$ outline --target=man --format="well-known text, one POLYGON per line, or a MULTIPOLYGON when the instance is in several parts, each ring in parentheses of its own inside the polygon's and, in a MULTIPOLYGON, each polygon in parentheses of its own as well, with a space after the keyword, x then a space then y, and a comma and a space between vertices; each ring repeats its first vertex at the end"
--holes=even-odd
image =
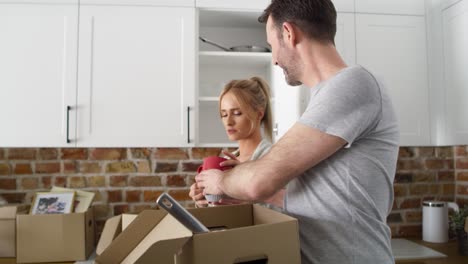
POLYGON ((263 201, 272 196, 278 198, 277 192, 286 186, 286 193, 283 202, 285 212, 299 220, 302 263, 394 263, 390 243, 391 234, 385 220, 393 205, 393 183, 398 152, 398 133, 397 122, 389 97, 381 83, 369 72, 361 66, 348 67, 338 53, 334 45, 334 38, 336 30, 336 11, 330 0, 274 0, 258 20, 266 23, 267 39, 272 48, 273 63, 283 69, 287 82, 291 85, 304 84, 312 89, 312 95, 307 109, 297 122, 272 148, 264 157, 256 161, 243 163, 228 171, 208 170, 196 176, 196 187, 203 190, 203 194, 225 194, 241 200, 263 201))

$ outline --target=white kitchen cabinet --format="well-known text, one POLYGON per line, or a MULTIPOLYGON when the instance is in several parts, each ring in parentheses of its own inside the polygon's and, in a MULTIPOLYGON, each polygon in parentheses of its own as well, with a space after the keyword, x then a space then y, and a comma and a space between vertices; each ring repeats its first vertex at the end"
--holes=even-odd
POLYGON ((466 74, 468 67, 468 0, 463 0, 451 6, 443 11, 442 16, 443 40, 444 74, 444 97, 440 99, 444 101, 445 111, 444 115, 445 123, 444 144, 453 145, 463 145, 468 144, 468 109, 467 105, 468 97, 468 75, 466 74))
POLYGON ((74 106, 76 102, 76 89, 78 1, 62 1, 68 4, 12 4, 0 3, 0 30, 1 34, 0 49, 0 119, 2 123, 0 131, 0 147, 65 147, 74 146, 73 142, 67 143, 67 135, 70 139, 75 137, 75 115, 73 109, 67 112, 67 106, 74 106))
POLYGON ((401 16, 356 14, 356 63, 366 67, 378 76, 382 77, 392 99, 400 125, 400 145, 404 146, 431 145, 429 122, 428 83, 427 67, 425 23, 425 18, 418 16, 401 16))
POLYGON ((182 7, 126 6, 100 5, 80 5, 79 57, 77 109, 77 133, 76 138, 77 146, 89 147, 138 146, 176 147, 191 146, 195 133, 193 129, 193 112, 195 104, 195 52, 196 48, 195 35, 195 9, 182 7))
POLYGON ((418 15, 425 16, 425 0, 355 0, 355 13, 370 13, 379 14, 418 15))

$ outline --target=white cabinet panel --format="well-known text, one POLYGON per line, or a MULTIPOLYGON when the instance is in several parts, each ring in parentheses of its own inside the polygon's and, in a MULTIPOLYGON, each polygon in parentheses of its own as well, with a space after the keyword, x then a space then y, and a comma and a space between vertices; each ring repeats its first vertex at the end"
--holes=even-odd
MULTIPOLYGON (((1 74, 0 83, 0 118, 2 125, 0 131, 0 147, 27 147, 72 146, 73 142, 67 144, 67 105, 75 105, 77 40, 78 6, 76 0, 74 5, 16 5, 0 4, 0 30, 1 34, 0 49, 0 70, 1 74)), ((68 121, 70 138, 74 138, 75 124, 75 113, 72 108, 68 121)))
POLYGON ((196 7, 200 8, 219 9, 223 9, 246 10, 255 10, 262 11, 272 2, 269 0, 238 0, 234 1, 230 0, 196 0, 196 7))
POLYGON ((355 0, 332 0, 333 3, 337 12, 351 12, 351 13, 355 11, 355 0))
POLYGON ((357 13, 371 13, 392 14, 415 15, 425 15, 425 7, 424 0, 355 0, 355 7, 357 13))
POLYGON ((352 65, 356 64, 356 53, 355 30, 355 15, 346 13, 338 13, 337 18, 337 30, 335 38, 335 45, 338 51, 342 57, 348 65, 352 65))
POLYGON ((468 97, 468 74, 467 76, 468 63, 468 0, 463 0, 443 12, 444 52, 444 63, 445 69, 444 74, 445 80, 444 84, 445 94, 445 110, 446 130, 445 132, 447 144, 468 144, 468 109, 467 105, 468 97))
POLYGON ((190 114, 188 107, 194 107, 195 73, 195 9, 188 8, 98 6, 81 6, 80 15, 80 39, 78 97, 78 123, 77 146, 146 146, 173 147, 189 145, 189 137, 193 139, 193 132, 189 135, 190 114))
POLYGON ((401 138, 401 145, 430 145, 428 93, 428 84, 426 50, 425 17, 408 16, 372 15, 356 14, 356 29, 357 63, 368 68, 383 79, 392 98, 399 119, 401 138))
POLYGON ((93 4, 100 5, 129 5, 136 6, 140 5, 151 6, 159 6, 182 7, 195 7, 195 0, 80 0, 81 5, 93 4))

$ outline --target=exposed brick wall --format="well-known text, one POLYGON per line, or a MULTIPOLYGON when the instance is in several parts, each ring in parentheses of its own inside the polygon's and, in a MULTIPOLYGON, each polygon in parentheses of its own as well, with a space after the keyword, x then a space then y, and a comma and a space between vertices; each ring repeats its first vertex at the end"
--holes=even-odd
MULTIPOLYGON (((99 230, 101 230, 105 219, 111 216, 126 212, 138 212, 150 208, 154 208, 155 200, 162 192, 167 191, 175 198, 187 206, 194 206, 188 196, 188 191, 203 157, 221 153, 222 148, 135 148, 91 149, 75 148, 71 149, 47 148, 0 148, 0 194, 10 203, 30 204, 35 191, 47 191, 54 185, 96 192, 94 206, 99 230)), ((395 179, 395 199, 392 211, 388 219, 394 237, 402 237, 421 236, 422 209, 421 204, 423 200, 432 199, 451 201, 456 200, 460 205, 468 204, 468 146, 459 146, 455 147, 401 147, 395 179)))

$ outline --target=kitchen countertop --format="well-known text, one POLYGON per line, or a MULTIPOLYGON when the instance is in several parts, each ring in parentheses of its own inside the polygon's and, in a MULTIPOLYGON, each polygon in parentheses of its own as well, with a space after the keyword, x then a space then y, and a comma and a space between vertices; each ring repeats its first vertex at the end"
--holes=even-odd
POLYGON ((407 239, 418 244, 429 248, 439 252, 447 256, 442 258, 418 259, 397 260, 396 263, 399 264, 456 264, 464 264, 468 263, 468 256, 461 256, 458 252, 458 248, 457 241, 454 240, 447 243, 431 243, 423 241, 419 239, 407 239))

